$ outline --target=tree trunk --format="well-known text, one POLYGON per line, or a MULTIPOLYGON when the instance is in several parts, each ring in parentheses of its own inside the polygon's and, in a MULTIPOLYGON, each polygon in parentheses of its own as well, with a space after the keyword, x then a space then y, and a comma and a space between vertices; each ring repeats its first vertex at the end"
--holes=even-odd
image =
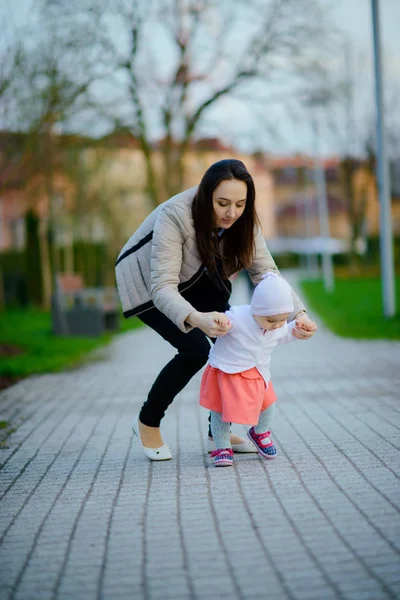
POLYGON ((163 151, 162 149, 163 165, 163 179, 164 185, 163 185, 165 197, 164 199, 168 199, 174 195, 174 176, 173 153, 173 143, 170 135, 167 135, 164 140, 163 151))
POLYGON ((185 183, 185 165, 184 161, 186 150, 186 146, 180 148, 177 155, 176 166, 176 184, 179 189, 183 190, 185 183))
POLYGON ((0 311, 3 311, 5 308, 5 299, 4 282, 3 273, 1 267, 0 268, 0 311))
POLYGON ((43 302, 43 298, 42 294, 43 290, 42 281, 41 262, 41 258, 39 236, 39 219, 33 210, 31 208, 25 215, 26 242, 25 253, 25 264, 28 298, 35 304, 40 306, 43 302))
POLYGON ((341 164, 342 179, 345 197, 347 205, 350 230, 350 270, 356 270, 358 263, 355 247, 355 241, 357 238, 357 217, 355 209, 355 202, 353 182, 354 160, 350 157, 345 157, 341 164))
POLYGON ((41 219, 39 223, 39 240, 40 254, 42 278, 42 303, 44 309, 50 309, 51 303, 52 281, 51 265, 50 261, 49 248, 47 233, 47 223, 45 220, 41 219))
POLYGON ((72 219, 68 219, 67 227, 68 231, 66 243, 64 251, 64 268, 65 272, 70 273, 74 273, 74 263, 73 240, 74 239, 73 232, 72 219))

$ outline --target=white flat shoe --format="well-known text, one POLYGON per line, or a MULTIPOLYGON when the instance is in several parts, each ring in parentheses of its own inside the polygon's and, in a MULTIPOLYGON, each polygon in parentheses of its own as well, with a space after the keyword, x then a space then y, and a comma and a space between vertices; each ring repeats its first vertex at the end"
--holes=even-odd
MULTIPOLYGON (((232 449, 234 453, 257 453, 257 449, 255 448, 254 444, 249 441, 244 440, 239 444, 232 444, 232 449)), ((214 440, 207 437, 207 452, 210 453, 216 450, 215 444, 214 440)))
POLYGON ((139 413, 134 418, 132 424, 132 428, 134 433, 138 438, 141 445, 144 453, 146 457, 150 460, 155 461, 163 461, 172 459, 172 454, 170 448, 165 444, 158 448, 149 448, 144 446, 141 439, 139 425, 139 413))

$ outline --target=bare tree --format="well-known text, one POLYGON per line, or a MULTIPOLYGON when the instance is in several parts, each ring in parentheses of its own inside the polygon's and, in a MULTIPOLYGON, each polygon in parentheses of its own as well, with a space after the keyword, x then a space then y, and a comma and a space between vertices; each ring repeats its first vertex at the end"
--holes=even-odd
POLYGON ((55 275, 60 266, 56 244, 48 245, 48 231, 52 233, 53 240, 57 224, 56 194, 55 177, 62 169, 62 157, 63 149, 60 145, 60 135, 85 113, 92 108, 90 89, 94 82, 101 78, 101 70, 98 66, 96 52, 92 45, 98 38, 95 19, 88 27, 85 23, 67 27, 65 22, 56 23, 51 13, 41 14, 40 25, 33 24, 28 32, 18 38, 28 40, 18 47, 18 59, 8 81, 7 92, 14 100, 8 113, 6 123, 8 129, 19 131, 24 138, 24 146, 22 156, 26 174, 31 183, 29 190, 29 202, 40 218, 39 234, 42 266, 44 306, 49 307, 53 285, 51 264, 55 275), (44 194, 47 200, 47 214, 43 216, 37 209, 37 199, 44 194), (91 48, 91 53, 82 52, 82 46, 91 48), (35 195, 35 187, 40 194, 35 195))
POLYGON ((216 2, 212 0, 113 0, 108 5, 112 12, 115 52, 115 90, 121 89, 116 116, 114 101, 114 117, 119 126, 128 129, 139 140, 146 160, 148 193, 154 205, 182 188, 185 174, 185 154, 211 112, 226 98, 236 97, 250 110, 255 97, 262 94, 265 102, 283 91, 292 93, 297 84, 305 78, 317 64, 321 67, 330 48, 329 43, 331 32, 323 9, 317 0, 233 0, 216 2), (163 142, 156 148, 163 153, 161 174, 155 159, 155 143, 157 139, 163 142))
MULTIPOLYGON (((50 226, 54 226, 57 216, 53 210, 54 174, 57 168, 58 134, 76 128, 96 133, 100 122, 125 130, 138 140, 145 158, 148 195, 154 206, 180 189, 185 183, 186 155, 191 145, 204 131, 209 117, 217 122, 224 99, 237 99, 250 113, 259 114, 270 102, 294 96, 294 92, 312 72, 324 70, 325 59, 329 54, 332 29, 318 0, 77 0, 65 3, 60 0, 41 0, 40 20, 32 26, 35 35, 26 36, 29 47, 12 87, 17 103, 13 117, 19 128, 29 132, 29 152, 32 168, 42 175, 50 208, 50 226), (97 114, 97 123, 83 119, 97 114)), ((222 126, 218 122, 214 136, 221 136, 222 126)), ((49 297, 49 283, 45 295, 49 297)))
MULTIPOLYGON (((93 140, 89 143, 82 140, 82 144, 69 149, 63 162, 63 171, 72 183, 72 196, 71 201, 65 212, 66 221, 65 225, 67 236, 70 240, 88 242, 94 245, 100 241, 105 244, 105 260, 107 267, 113 267, 119 250, 125 239, 122 233, 124 215, 119 206, 114 206, 119 200, 115 185, 108 176, 109 170, 110 152, 103 144, 97 143, 93 140)), ((96 258, 93 253, 81 258, 86 262, 86 272, 93 275, 97 270, 96 258)), ((67 260, 71 271, 76 270, 70 248, 70 255, 67 260)), ((114 280, 113 268, 105 269, 106 273, 111 272, 114 280)))
POLYGON ((29 162, 31 177, 43 182, 43 187, 47 200, 48 211, 46 217, 40 223, 40 235, 43 279, 43 294, 45 306, 49 306, 52 286, 51 267, 51 261, 56 274, 60 269, 59 257, 55 243, 51 245, 52 253, 52 262, 50 259, 48 241, 48 231, 49 229, 55 242, 55 234, 57 227, 57 216, 55 178, 61 167, 60 162, 62 148, 60 148, 58 132, 88 88, 88 82, 77 83, 61 69, 56 45, 38 49, 36 54, 31 58, 32 62, 25 71, 22 86, 29 92, 29 97, 20 96, 20 113, 28 134, 26 140, 26 152, 30 158, 29 162))
POLYGON ((15 74, 18 70, 24 57, 24 50, 21 41, 16 33, 10 18, 4 18, 2 25, 2 34, 0 44, 0 129, 2 129, 8 117, 8 113, 12 102, 12 85, 15 79, 15 74))
MULTIPOLYGON (((339 148, 341 159, 340 172, 350 228, 350 265, 355 268, 359 261, 359 242, 365 242, 368 200, 371 184, 376 186, 375 163, 376 152, 375 135, 375 123, 373 93, 372 68, 368 66, 365 54, 356 52, 351 41, 344 39, 342 46, 344 50, 343 56, 339 60, 339 67, 335 75, 331 78, 329 86, 334 92, 334 103, 326 114, 327 125, 339 148), (358 178, 358 187, 356 188, 355 181, 356 173, 363 169, 363 176, 358 178), (367 89, 371 90, 368 98, 367 89)), ((388 84, 385 95, 386 115, 386 134, 390 159, 397 158, 400 146, 400 132, 397 105, 398 107, 399 91, 396 86, 388 84)))

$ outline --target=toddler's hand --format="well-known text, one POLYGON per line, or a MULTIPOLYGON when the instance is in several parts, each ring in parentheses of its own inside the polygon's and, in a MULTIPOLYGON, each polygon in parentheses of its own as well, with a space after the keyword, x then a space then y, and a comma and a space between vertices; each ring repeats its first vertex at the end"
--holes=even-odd
POLYGON ((232 326, 228 318, 225 314, 221 313, 216 313, 215 322, 223 328, 229 330, 232 326))
POLYGON ((317 325, 306 316, 299 319, 296 319, 295 323, 295 327, 293 330, 293 335, 298 339, 309 339, 317 330, 317 325))
POLYGON ((189 324, 200 329, 208 336, 212 338, 226 335, 232 326, 229 320, 224 313, 215 312, 203 313, 196 310, 189 314, 186 320, 189 324))

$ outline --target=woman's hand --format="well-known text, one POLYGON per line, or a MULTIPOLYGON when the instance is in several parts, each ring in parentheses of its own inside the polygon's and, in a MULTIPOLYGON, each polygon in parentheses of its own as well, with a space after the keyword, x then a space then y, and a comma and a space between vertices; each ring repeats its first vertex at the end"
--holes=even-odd
POLYGON ((224 336, 231 329, 232 325, 227 316, 223 313, 215 312, 204 313, 197 311, 192 311, 186 319, 187 323, 202 330, 208 337, 217 337, 224 336))
POLYGON ((293 330, 293 335, 298 339, 302 340, 311 338, 318 329, 316 324, 308 317, 306 313, 300 313, 295 320, 295 327, 293 330))

